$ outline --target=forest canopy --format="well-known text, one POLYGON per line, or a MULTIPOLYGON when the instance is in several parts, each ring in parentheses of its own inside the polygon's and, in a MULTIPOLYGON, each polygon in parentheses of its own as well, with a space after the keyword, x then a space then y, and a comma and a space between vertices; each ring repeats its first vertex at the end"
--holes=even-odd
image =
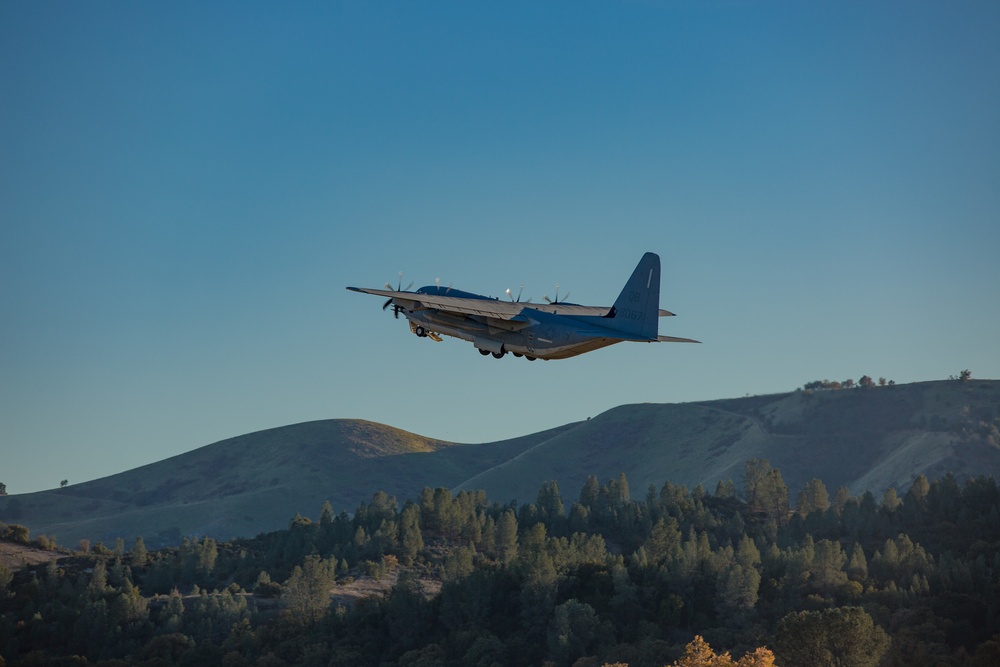
MULTIPOLYGON (((180 547, 148 551, 142 541, 94 546, 86 552, 34 567, 0 567, 0 654, 7 664, 270 665, 542 665, 587 667, 605 665, 996 665, 1000 654, 1000 491, 993 479, 917 478, 906 492, 853 496, 844 488, 831 494, 815 479, 792 501, 778 471, 761 460, 747 462, 744 479, 720 484, 713 493, 667 483, 634 497, 624 474, 604 482, 590 476, 574 500, 563 497, 556 481, 542 485, 534 504, 492 503, 485 493, 429 489, 402 503, 381 491, 349 513, 323 503, 316 520, 296 515, 286 529, 228 543, 190 536, 180 547), (375 594, 349 596, 368 585, 375 594)), ((27 540, 23 531, 4 526, 3 534, 27 540)))

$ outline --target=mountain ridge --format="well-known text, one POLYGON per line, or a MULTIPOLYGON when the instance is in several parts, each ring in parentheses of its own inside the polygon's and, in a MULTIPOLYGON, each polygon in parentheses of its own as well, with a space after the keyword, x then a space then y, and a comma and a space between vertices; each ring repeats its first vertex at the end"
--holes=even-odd
POLYGON ((210 535, 220 540, 283 528, 295 513, 316 517, 323 502, 330 501, 335 511, 350 511, 378 490, 396 496, 400 502, 418 497, 422 487, 445 487, 455 491, 481 489, 495 502, 533 502, 542 484, 555 479, 566 499, 573 499, 589 474, 603 481, 624 472, 635 495, 668 482, 714 491, 713 485, 727 479, 740 483, 746 460, 763 457, 781 471, 793 497, 809 479, 820 478, 831 491, 844 485, 854 494, 906 488, 914 477, 1000 475, 1000 387, 998 380, 971 380, 820 391, 802 390, 772 395, 670 404, 633 404, 616 406, 590 419, 507 440, 480 444, 460 444, 426 437, 370 421, 345 419, 304 422, 237 436, 119 474, 57 490, 0 498, 0 521, 23 524, 69 545, 82 538, 103 542, 143 535, 149 545, 176 543, 185 535, 210 535))

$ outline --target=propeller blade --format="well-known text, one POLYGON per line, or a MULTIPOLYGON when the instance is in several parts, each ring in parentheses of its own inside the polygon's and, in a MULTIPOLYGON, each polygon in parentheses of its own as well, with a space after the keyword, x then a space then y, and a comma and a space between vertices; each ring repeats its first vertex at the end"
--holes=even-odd
POLYGON ((415 284, 411 281, 404 290, 402 286, 402 272, 398 272, 398 278, 397 287, 394 289, 389 282, 385 282, 384 289, 392 291, 408 291, 415 284))
POLYGON ((559 285, 557 282, 555 293, 555 299, 550 299, 547 295, 543 295, 543 299, 550 304, 557 305, 563 302, 568 298, 570 293, 568 292, 560 300, 559 293, 559 285))
POLYGON ((394 299, 390 298, 383 305, 381 310, 385 310, 392 304, 393 300, 394 299))

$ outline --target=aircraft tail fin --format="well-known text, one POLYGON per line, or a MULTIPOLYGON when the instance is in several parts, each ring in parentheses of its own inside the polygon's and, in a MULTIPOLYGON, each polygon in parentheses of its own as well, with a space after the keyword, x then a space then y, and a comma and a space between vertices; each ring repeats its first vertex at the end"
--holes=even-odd
POLYGON ((655 253, 647 252, 642 257, 612 308, 605 317, 604 326, 636 336, 656 340, 658 335, 660 276, 660 257, 655 253))

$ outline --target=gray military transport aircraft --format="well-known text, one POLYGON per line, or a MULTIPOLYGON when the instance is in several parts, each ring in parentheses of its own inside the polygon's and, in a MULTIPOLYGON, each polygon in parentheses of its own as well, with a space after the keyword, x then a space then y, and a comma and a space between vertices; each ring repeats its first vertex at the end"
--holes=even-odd
POLYGON ((395 317, 402 313, 408 321, 411 333, 440 342, 444 335, 471 341, 481 354, 501 358, 507 353, 530 360, 568 358, 624 341, 699 343, 692 339, 658 335, 658 318, 675 314, 659 308, 660 260, 658 255, 647 251, 639 262, 613 307, 585 306, 558 300, 558 285, 554 301, 545 296, 546 304, 533 304, 515 299, 508 288, 508 301, 435 285, 422 287, 413 292, 400 289, 395 290, 387 283, 384 289, 347 287, 348 290, 387 297, 383 310, 392 306, 395 317))

